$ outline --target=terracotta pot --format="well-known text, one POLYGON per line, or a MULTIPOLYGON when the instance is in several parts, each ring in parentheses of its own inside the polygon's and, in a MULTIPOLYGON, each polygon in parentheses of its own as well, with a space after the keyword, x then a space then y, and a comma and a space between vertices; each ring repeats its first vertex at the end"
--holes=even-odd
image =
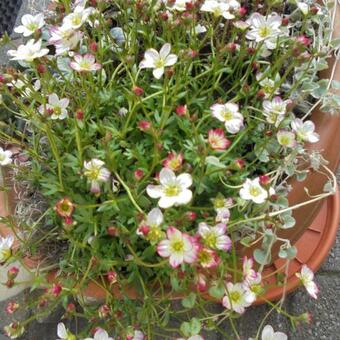
MULTIPOLYGON (((323 157, 329 162, 327 167, 335 173, 340 161, 340 114, 334 115, 322 112, 318 106, 312 113, 311 120, 315 123, 316 131, 320 136, 320 142, 306 145, 306 149, 310 151, 319 151, 323 157)), ((289 206, 293 206, 306 201, 310 199, 305 190, 306 187, 310 195, 316 195, 323 192, 323 188, 327 181, 327 176, 316 172, 311 172, 302 183, 292 179, 289 183, 292 187, 292 191, 288 195, 289 206)), ((297 209, 293 211, 293 216, 296 220, 296 224, 293 228, 279 231, 277 235, 281 238, 289 239, 293 245, 303 234, 308 227, 316 217, 322 206, 323 201, 318 201, 297 209)), ((340 6, 337 6, 333 38, 340 38, 340 6)), ((247 248, 241 246, 238 250, 238 254, 243 255, 252 256, 254 250, 259 246, 257 245, 247 248)), ((329 68, 325 71, 321 73, 321 77, 328 79, 331 75, 335 60, 333 57, 329 62, 329 68)), ((272 261, 278 260, 278 253, 282 242, 277 242, 273 245, 272 252, 272 261)), ((334 80, 340 81, 340 64, 338 61, 334 74, 334 80)), ((340 95, 340 89, 333 92, 340 95)))

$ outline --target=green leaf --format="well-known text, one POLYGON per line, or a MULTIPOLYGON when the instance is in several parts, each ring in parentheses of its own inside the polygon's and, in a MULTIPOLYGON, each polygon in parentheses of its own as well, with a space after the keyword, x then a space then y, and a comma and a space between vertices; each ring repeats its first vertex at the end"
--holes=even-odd
POLYGON ((270 253, 267 257, 266 251, 265 251, 262 249, 255 249, 254 253, 253 253, 255 261, 258 263, 262 265, 266 265, 266 264, 270 263, 271 258, 270 253))
POLYGON ((187 308, 189 309, 194 307, 196 300, 196 294, 192 292, 193 293, 190 293, 187 297, 182 300, 182 303, 183 307, 187 308))
POLYGON ((217 299, 220 299, 224 296, 225 292, 225 288, 221 285, 213 285, 215 286, 210 287, 208 291, 210 295, 211 296, 217 299))
POLYGON ((190 322, 191 335, 194 336, 194 335, 198 335, 200 333, 201 329, 201 324, 200 320, 196 319, 198 318, 193 318, 190 322))
POLYGON ((191 328, 189 322, 183 322, 180 327, 180 330, 185 337, 190 337, 191 335, 191 328))
POLYGON ((340 81, 334 80, 332 80, 332 88, 337 90, 340 89, 340 81))
POLYGON ((207 156, 205 160, 206 164, 212 165, 218 168, 227 168, 225 167, 227 166, 222 163, 220 161, 217 157, 213 156, 207 156))
POLYGON ((297 253, 297 248, 294 246, 290 247, 286 249, 287 254, 287 258, 290 260, 294 259, 296 257, 297 253))
POLYGON ((295 224, 296 222, 294 218, 289 214, 284 214, 286 215, 282 215, 283 225, 282 224, 282 229, 287 229, 292 228, 295 224))
POLYGON ((324 70, 329 68, 327 67, 329 67, 327 62, 325 61, 319 61, 316 66, 316 70, 319 71, 324 70))

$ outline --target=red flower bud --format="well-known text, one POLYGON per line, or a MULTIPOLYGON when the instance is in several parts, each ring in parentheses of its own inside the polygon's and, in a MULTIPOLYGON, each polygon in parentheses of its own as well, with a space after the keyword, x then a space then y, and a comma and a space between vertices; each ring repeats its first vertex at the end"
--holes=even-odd
POLYGON ((6 77, 2 74, 0 74, 0 83, 1 83, 5 84, 6 82, 6 77))
POLYGON ((90 51, 94 52, 93 53, 97 52, 98 48, 98 46, 96 42, 94 41, 90 43, 89 46, 90 51))
POLYGON ((76 113, 76 119, 79 120, 83 120, 84 116, 84 112, 81 110, 77 110, 76 113))
POLYGON ((68 305, 67 303, 66 310, 69 314, 70 313, 74 312, 76 308, 75 304, 73 303, 69 303, 68 305))
POLYGON ((310 13, 313 15, 315 15, 319 12, 319 8, 315 6, 312 6, 310 9, 310 13))
POLYGON ((189 11, 193 9, 194 9, 194 4, 191 2, 186 2, 185 7, 186 5, 186 10, 189 11))
POLYGON ((288 17, 284 17, 282 20, 282 26, 287 26, 289 23, 289 18, 288 17))
POLYGON ((312 40, 305 35, 300 35, 302 36, 298 36, 296 39, 297 42, 302 45, 307 47, 311 42, 312 40))
POLYGON ((62 291, 62 286, 60 284, 56 283, 54 284, 53 284, 50 290, 51 294, 56 297, 58 297, 62 291))
POLYGON ((8 303, 5 309, 7 314, 12 314, 19 309, 20 305, 16 302, 12 301, 8 303))
POLYGON ((107 232, 110 236, 117 237, 119 234, 118 228, 114 226, 110 226, 107 228, 107 232))
POLYGON ((38 64, 37 67, 37 69, 38 73, 42 74, 46 73, 47 69, 46 65, 42 64, 38 64))
POLYGON ((261 99, 265 97, 265 94, 264 89, 263 91, 262 89, 258 91, 256 95, 257 97, 257 98, 261 99))
POLYGON ((185 105, 180 105, 176 107, 176 114, 179 116, 185 116, 187 113, 187 106, 185 105))
POLYGON ((109 271, 107 274, 107 278, 111 285, 112 284, 113 284, 117 282, 117 273, 114 271, 109 271))
POLYGON ((259 178, 259 180, 260 184, 265 186, 269 184, 270 182, 270 177, 266 175, 261 175, 259 178))
POLYGON ((7 276, 9 280, 14 280, 17 276, 19 272, 19 268, 18 268, 14 266, 10 268, 7 273, 7 276))
POLYGON ((245 161, 241 159, 237 159, 234 161, 234 165, 235 163, 236 168, 241 169, 243 169, 245 164, 245 161))
POLYGON ((249 55, 253 55, 255 53, 256 49, 251 47, 249 47, 248 49, 247 47, 247 52, 249 55))
POLYGON ((169 18, 168 14, 166 12, 162 12, 160 13, 160 17, 163 21, 167 21, 169 18))
POLYGON ((138 128, 143 131, 145 131, 151 128, 151 124, 150 122, 145 120, 142 120, 138 122, 138 128))
POLYGON ((246 7, 240 7, 239 10, 239 16, 242 17, 246 15, 247 11, 246 7))
POLYGON ((134 171, 134 175, 135 179, 139 181, 140 180, 142 179, 144 175, 144 171, 142 169, 138 169, 134 171))
POLYGON ((144 91, 144 89, 140 87, 136 86, 135 85, 132 89, 132 90, 136 96, 140 96, 143 95, 144 91))
POLYGON ((227 51, 232 53, 233 52, 236 50, 237 46, 235 43, 231 42, 232 43, 228 43, 226 46, 226 49, 227 51))
POLYGON ((111 310, 111 309, 108 305, 104 304, 105 305, 100 306, 98 310, 98 314, 100 318, 105 318, 110 314, 111 310))
POLYGON ((10 279, 8 281, 7 279, 6 286, 8 288, 12 288, 14 285, 14 280, 10 279))
POLYGON ((145 224, 143 224, 139 226, 138 229, 138 233, 143 235, 146 236, 147 236, 150 231, 150 227, 147 225, 145 224))
POLYGON ((193 211, 189 211, 186 213, 186 217, 189 221, 193 221, 196 220, 197 217, 197 213, 193 211))

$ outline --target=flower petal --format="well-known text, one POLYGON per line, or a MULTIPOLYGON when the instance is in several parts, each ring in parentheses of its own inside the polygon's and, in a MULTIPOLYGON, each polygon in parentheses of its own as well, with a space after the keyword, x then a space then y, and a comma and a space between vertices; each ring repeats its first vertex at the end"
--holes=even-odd
POLYGON ((148 185, 147 188, 147 194, 152 198, 158 198, 162 196, 163 195, 162 186, 158 185, 148 185))

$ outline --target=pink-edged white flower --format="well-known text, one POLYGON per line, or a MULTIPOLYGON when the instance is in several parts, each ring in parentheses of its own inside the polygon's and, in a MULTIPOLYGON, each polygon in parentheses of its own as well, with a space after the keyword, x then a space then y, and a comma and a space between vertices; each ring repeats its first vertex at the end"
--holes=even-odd
POLYGON ((15 339, 20 338, 23 334, 25 330, 23 325, 21 323, 17 322, 13 322, 8 325, 4 327, 5 335, 10 338, 13 339, 15 339))
POLYGON ((57 334, 59 338, 56 340, 76 340, 76 336, 66 329, 64 323, 58 323, 57 328, 57 334))
POLYGON ((128 335, 126 338, 126 340, 144 340, 145 338, 145 337, 142 331, 138 330, 134 330, 133 335, 128 335))
POLYGON ((315 131, 314 133, 315 127, 314 122, 310 121, 306 121, 304 122, 300 119, 294 119, 291 124, 292 129, 296 132, 298 139, 311 143, 314 143, 319 141, 319 136, 315 131))
POLYGON ((153 208, 148 214, 146 220, 143 220, 140 224, 136 231, 137 235, 144 237, 152 243, 155 243, 159 241, 164 235, 164 233, 160 227, 163 224, 164 220, 163 214, 159 208, 153 208))
POLYGON ((231 143, 225 136, 224 130, 219 128, 215 128, 217 129, 213 129, 209 130, 208 135, 208 142, 212 149, 222 151, 220 150, 225 150, 231 143))
POLYGON ((285 130, 279 130, 277 133, 277 139, 279 144, 285 147, 291 148, 295 147, 296 144, 295 133, 291 131, 285 130))
POLYGON ((38 30, 42 28, 45 24, 44 17, 45 16, 41 13, 38 14, 34 16, 29 14, 22 15, 21 21, 22 25, 18 26, 19 27, 14 28, 14 32, 21 34, 25 37, 27 37, 33 34, 38 30))
POLYGON ((201 292, 205 292, 207 290, 208 286, 207 277, 202 273, 199 272, 195 274, 194 281, 196 285, 196 288, 201 292))
POLYGON ((224 297, 222 301, 223 306, 228 309, 236 312, 240 314, 244 313, 246 307, 248 307, 255 301, 254 294, 249 291, 242 283, 238 283, 234 284, 229 281, 226 285, 226 293, 227 293, 224 297))
POLYGON ((50 29, 50 33, 51 37, 50 36, 49 42, 56 46, 56 54, 59 55, 63 54, 73 49, 77 46, 81 39, 83 35, 83 33, 79 31, 75 30, 70 27, 66 25, 61 25, 63 26, 55 26, 50 29))
POLYGON ((70 67, 76 71, 79 72, 90 72, 100 70, 102 67, 102 65, 96 62, 95 57, 91 54, 86 54, 82 56, 78 54, 74 56, 74 61, 70 61, 70 67))
POLYGON ((172 66, 177 62, 178 57, 174 54, 170 54, 171 49, 171 45, 168 43, 164 44, 159 52, 152 48, 147 50, 144 55, 144 59, 141 62, 139 66, 142 69, 146 68, 150 68, 154 69, 153 74, 156 79, 160 79, 164 73, 165 67, 172 66))
POLYGON ((10 235, 6 237, 5 238, 0 236, 0 263, 2 263, 4 262, 11 256, 12 252, 12 248, 14 241, 14 239, 12 235, 10 235))
POLYGON ((301 281, 304 286, 309 294, 310 295, 315 299, 317 299, 317 296, 319 292, 319 289, 317 285, 313 280, 314 280, 314 274, 312 270, 306 265, 304 264, 301 269, 301 272, 295 274, 301 281))
POLYGON ((278 15, 274 13, 266 17, 258 13, 253 13, 250 18, 246 21, 250 26, 250 30, 246 33, 246 38, 258 42, 264 41, 264 43, 267 49, 275 49, 277 42, 277 37, 281 34, 280 25, 281 27, 282 18, 278 15))
POLYGON ((84 174, 88 179, 91 183, 91 189, 90 189, 92 193, 100 193, 100 182, 106 182, 109 180, 110 176, 110 172, 108 169, 104 167, 105 163, 102 161, 98 159, 95 158, 89 161, 84 161, 84 174))
POLYGON ((95 333, 93 338, 87 338, 83 340, 114 340, 113 338, 108 335, 107 331, 101 328, 98 328, 95 333))
POLYGON ((225 123, 225 127, 228 132, 233 134, 238 133, 243 126, 243 117, 241 113, 239 111, 239 107, 237 104, 233 103, 227 103, 225 104, 216 104, 212 105, 210 109, 212 110, 212 115, 220 121, 225 123))
POLYGON ((41 106, 37 109, 41 114, 45 114, 47 113, 50 117, 51 119, 56 120, 61 120, 65 119, 68 115, 68 113, 67 108, 69 104, 69 100, 70 99, 66 98, 59 99, 58 95, 54 93, 52 93, 52 94, 48 96, 48 103, 40 105, 41 106))
POLYGON ((197 261, 202 267, 207 269, 214 268, 218 266, 221 260, 217 254, 216 251, 204 247, 200 247, 198 254, 197 261))
POLYGON ((92 7, 85 8, 85 2, 84 4, 80 4, 74 8, 73 12, 64 17, 63 21, 63 25, 64 25, 71 28, 72 29, 77 29, 81 27, 86 21, 91 14, 92 14, 95 9, 92 7))
POLYGON ((261 335, 261 340, 287 340, 288 338, 286 334, 282 332, 274 332, 274 330, 271 325, 266 325, 263 329, 261 335))
POLYGON ((296 3, 298 8, 299 8, 299 9, 303 14, 303 15, 307 16, 309 12, 309 5, 306 3, 301 1, 297 1, 296 3))
POLYGON ((231 249, 232 243, 231 239, 226 235, 227 227, 225 223, 220 223, 213 227, 210 226, 204 222, 200 222, 198 229, 198 233, 202 238, 205 245, 213 249, 217 249, 227 251, 231 249))
POLYGON ((275 190, 271 188, 270 187, 268 191, 263 188, 260 183, 260 178, 256 178, 252 180, 251 179, 247 179, 240 190, 240 197, 245 200, 250 200, 254 202, 254 203, 261 204, 265 202, 269 196, 275 194, 275 190))
POLYGON ((168 9, 171 10, 184 11, 186 11, 186 3, 190 2, 190 0, 175 0, 173 4, 171 6, 167 6, 168 9))
POLYGON ((177 153, 173 151, 171 152, 169 152, 167 157, 162 163, 165 168, 168 168, 174 171, 178 171, 181 168, 183 161, 184 158, 182 153, 177 153))
POLYGON ((259 274, 259 273, 254 270, 253 268, 254 262, 253 258, 249 258, 246 256, 244 257, 243 258, 243 267, 242 265, 243 271, 243 280, 247 282, 251 282, 257 279, 259 274))
POLYGON ((223 197, 216 197, 213 201, 214 208, 217 214, 215 220, 217 222, 227 223, 229 220, 230 216, 230 212, 229 208, 233 205, 233 201, 231 198, 227 198, 227 199, 222 196, 223 197))
MULTIPOLYGON (((225 2, 213 0, 205 0, 205 1, 201 7, 201 11, 203 12, 207 12, 212 13, 215 17, 219 17, 222 16, 226 19, 233 19, 236 17, 230 12, 234 9, 229 3, 229 1, 225 2)), ((237 4, 239 5, 237 1, 232 1, 233 4, 235 8, 236 3, 237 4)))
POLYGON ((163 240, 158 244, 157 249, 158 254, 162 257, 168 257, 170 265, 175 268, 183 263, 187 263, 191 264, 197 260, 199 246, 196 239, 189 235, 181 232, 174 227, 169 227, 166 232, 167 236, 167 239, 163 240))
POLYGON ((49 50, 46 48, 42 48, 42 41, 41 39, 36 42, 32 39, 31 38, 24 46, 23 44, 19 46, 17 50, 10 50, 6 53, 13 58, 10 59, 13 60, 18 60, 27 62, 31 62, 36 59, 44 56, 48 54, 49 50))
POLYGON ((192 184, 192 178, 190 174, 186 173, 181 174, 176 177, 175 173, 171 169, 163 168, 160 173, 159 177, 160 185, 147 185, 147 191, 148 195, 152 198, 161 198, 158 202, 159 207, 166 209, 173 206, 182 205, 189 203, 192 197, 192 192, 188 189, 192 184))
POLYGON ((265 116, 268 123, 273 124, 274 124, 277 128, 284 118, 287 109, 288 101, 283 101, 278 95, 271 100, 264 100, 263 102, 264 116, 265 116))
POLYGON ((0 166, 3 166, 8 165, 12 163, 12 152, 9 150, 4 150, 1 146, 0 149, 0 166))

